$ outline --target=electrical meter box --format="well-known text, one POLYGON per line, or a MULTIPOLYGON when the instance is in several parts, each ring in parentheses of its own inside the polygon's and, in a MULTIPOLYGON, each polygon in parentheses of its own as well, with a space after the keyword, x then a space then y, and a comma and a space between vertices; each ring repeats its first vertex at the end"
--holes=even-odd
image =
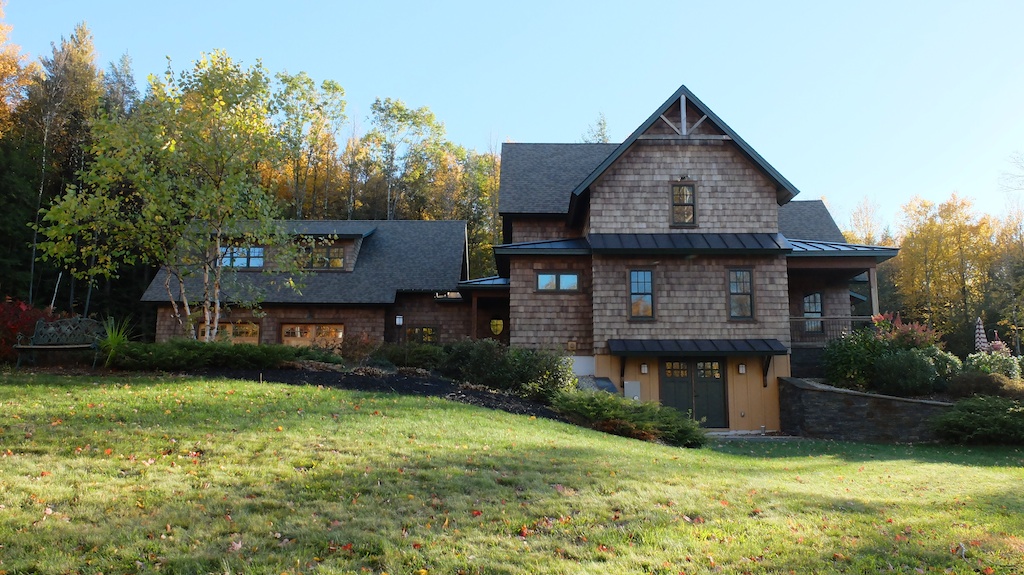
POLYGON ((623 385, 624 393, 625 397, 639 402, 641 393, 640 388, 640 381, 624 381, 623 385))

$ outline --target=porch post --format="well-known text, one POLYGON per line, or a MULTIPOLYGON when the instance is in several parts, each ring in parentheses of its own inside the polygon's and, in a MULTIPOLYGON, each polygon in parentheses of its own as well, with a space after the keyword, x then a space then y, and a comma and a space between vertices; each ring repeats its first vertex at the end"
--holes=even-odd
POLYGON ((477 334, 478 326, 478 294, 475 290, 472 295, 471 332, 471 339, 475 340, 478 339, 478 332, 477 334))
POLYGON ((880 313, 878 295, 877 274, 875 266, 868 269, 872 315, 876 315, 880 313))

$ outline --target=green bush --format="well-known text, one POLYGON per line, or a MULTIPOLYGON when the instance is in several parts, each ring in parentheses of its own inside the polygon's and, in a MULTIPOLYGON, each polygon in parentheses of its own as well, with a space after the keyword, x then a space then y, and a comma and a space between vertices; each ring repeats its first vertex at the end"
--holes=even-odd
POLYGON ((295 360, 299 353, 299 348, 282 345, 273 345, 231 344, 219 342, 204 342, 188 339, 177 339, 162 343, 153 343, 149 344, 129 342, 122 345, 114 357, 112 363, 114 367, 132 370, 183 371, 205 368, 249 368, 266 369, 278 367, 286 362, 295 360))
POLYGON ((1002 390, 1010 384, 1010 380, 1006 376, 996 373, 986 373, 972 370, 963 372, 951 381, 946 393, 955 398, 965 398, 977 395, 997 396, 1002 394, 1002 390))
POLYGON ((828 342, 823 352, 823 362, 826 376, 831 384, 836 386, 862 390, 867 390, 875 376, 875 364, 878 359, 892 350, 888 341, 877 338, 873 329, 860 329, 828 342))
POLYGON ((958 401, 951 409, 932 420, 933 429, 940 438, 947 442, 965 444, 1024 444, 1024 406, 1020 401, 1005 398, 982 396, 958 401))
POLYGON ((446 356, 437 370, 447 377, 515 394, 532 400, 548 403, 561 391, 575 388, 576 379, 572 372, 569 358, 550 351, 515 348, 510 348, 495 340, 482 339, 478 340, 464 340, 444 346, 446 356))
POLYGON ((921 350, 930 360, 936 371, 936 378, 933 384, 933 388, 937 391, 941 391, 945 390, 953 379, 962 372, 963 366, 961 360, 954 354, 944 351, 935 345, 931 345, 921 350))
POLYGON ((932 390, 933 382, 936 378, 936 371, 931 361, 921 349, 900 349, 876 358, 874 365, 874 376, 869 385, 869 390, 884 394, 904 397, 927 394, 932 390))
POLYGON ((979 352, 968 355, 963 365, 964 370, 977 371, 985 373, 996 373, 1004 375, 1011 379, 1020 379, 1021 375, 1021 369, 1017 359, 1010 355, 1002 353, 993 353, 979 352))
POLYGON ((577 390, 560 393, 555 396, 552 405, 565 415, 583 425, 613 434, 651 441, 660 441, 674 446, 697 447, 706 444, 706 435, 698 423, 679 410, 651 402, 639 402, 602 391, 577 390))
POLYGON ((420 368, 432 371, 439 369, 443 366, 447 357, 447 353, 443 347, 437 345, 420 343, 403 343, 399 344, 383 344, 374 351, 369 358, 371 362, 385 361, 395 366, 420 368))

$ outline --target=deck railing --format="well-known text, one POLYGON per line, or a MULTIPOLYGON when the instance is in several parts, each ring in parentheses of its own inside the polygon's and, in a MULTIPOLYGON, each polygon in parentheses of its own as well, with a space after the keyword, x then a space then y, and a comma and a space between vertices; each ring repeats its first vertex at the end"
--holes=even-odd
POLYGON ((793 347, 822 347, 829 341, 843 336, 856 329, 872 326, 871 316, 846 316, 842 317, 790 317, 791 338, 793 347))

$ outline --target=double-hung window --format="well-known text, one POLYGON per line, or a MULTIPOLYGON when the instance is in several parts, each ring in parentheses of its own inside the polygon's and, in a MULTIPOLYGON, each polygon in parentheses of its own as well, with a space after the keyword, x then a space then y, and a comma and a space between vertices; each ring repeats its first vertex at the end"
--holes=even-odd
POLYGON ((690 181, 681 181, 672 184, 671 189, 671 222, 672 226, 683 227, 691 227, 696 226, 696 182, 690 181))
POLYGON ((728 298, 729 318, 741 320, 753 319, 754 311, 752 271, 748 269, 736 269, 728 271, 728 286, 729 294, 728 298))
MULTIPOLYGON (((803 297, 803 314, 805 318, 822 318, 822 298, 820 292, 814 292, 803 297)), ((810 319, 805 322, 805 332, 819 333, 823 331, 823 322, 819 319, 810 319)))
POLYGON ((653 272, 650 270, 630 270, 630 319, 653 319, 654 315, 653 284, 653 272))

